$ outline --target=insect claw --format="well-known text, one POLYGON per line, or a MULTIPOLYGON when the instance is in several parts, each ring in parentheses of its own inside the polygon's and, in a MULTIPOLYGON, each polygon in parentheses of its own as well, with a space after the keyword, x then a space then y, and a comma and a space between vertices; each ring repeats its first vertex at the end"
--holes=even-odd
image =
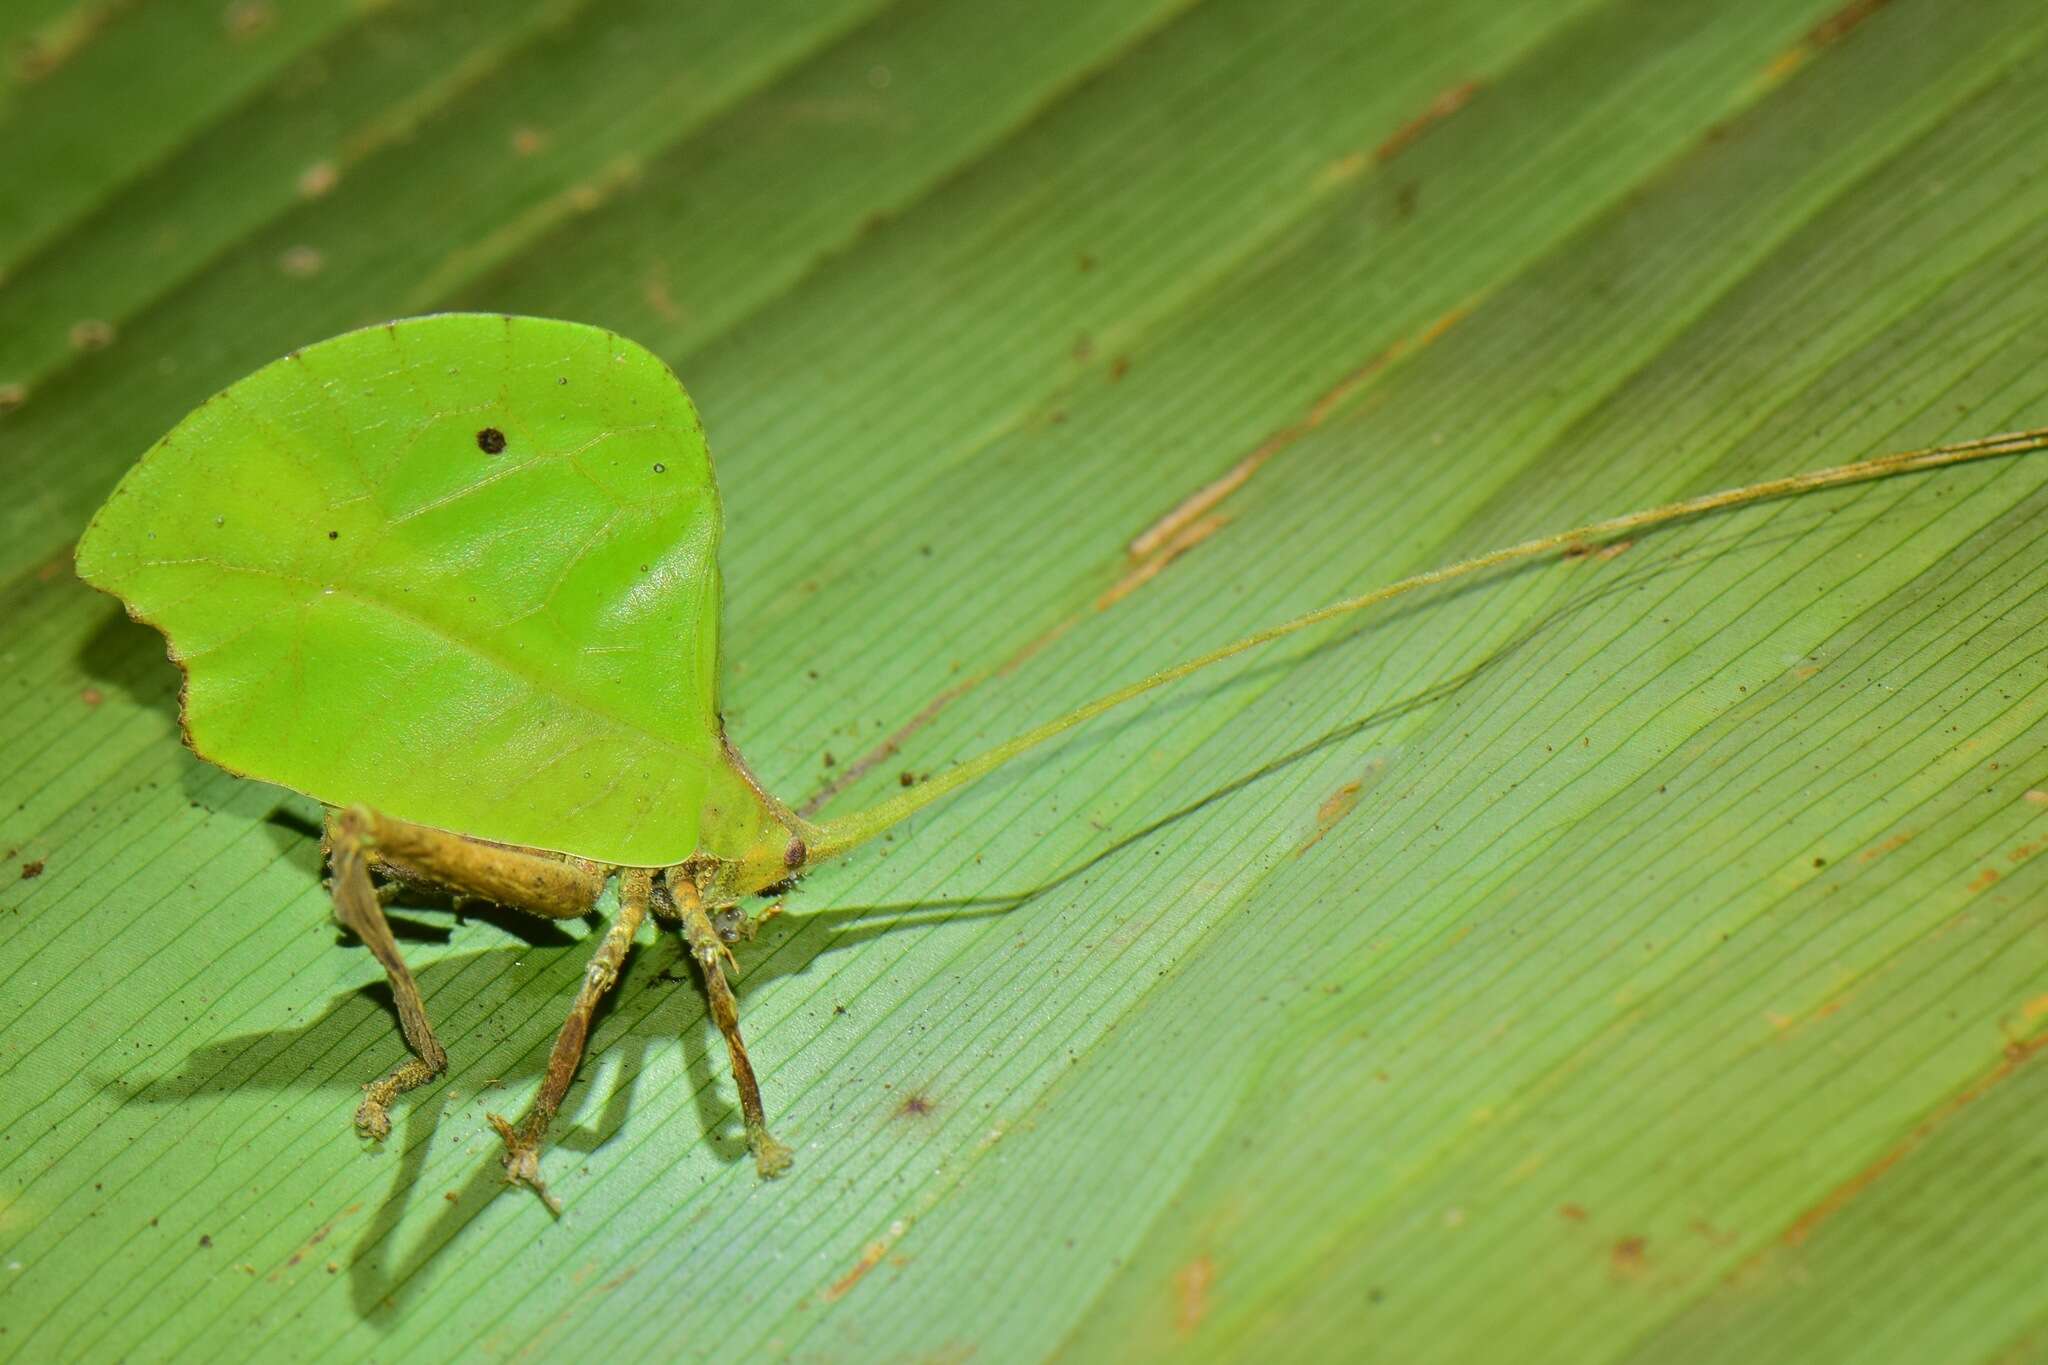
POLYGON ((750 1145, 753 1149, 759 1179, 775 1179, 788 1171, 793 1164, 794 1154, 792 1149, 770 1136, 763 1127, 756 1141, 750 1132, 750 1145))
POLYGON ((510 1122, 496 1113, 486 1113, 487 1120, 505 1142, 506 1150, 503 1160, 507 1184, 523 1184, 532 1189, 554 1216, 561 1217, 564 1207, 561 1201, 550 1192, 540 1172, 537 1147, 526 1140, 510 1122))
POLYGON ((389 1101, 380 1097, 377 1092, 381 1083, 373 1082, 362 1087, 367 1093, 354 1115, 354 1123, 358 1131, 363 1137, 380 1142, 388 1137, 391 1130, 389 1115, 389 1101))

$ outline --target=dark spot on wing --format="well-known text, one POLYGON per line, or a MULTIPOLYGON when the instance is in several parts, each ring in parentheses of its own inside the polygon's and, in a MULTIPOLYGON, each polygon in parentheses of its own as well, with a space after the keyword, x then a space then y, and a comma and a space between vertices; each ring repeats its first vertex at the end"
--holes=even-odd
POLYGON ((807 849, 802 839, 793 836, 786 847, 783 857, 785 867, 795 869, 802 866, 807 855, 807 849))
POLYGON ((504 433, 495 427, 487 427, 477 432, 476 441, 480 450, 489 455, 495 455, 504 451, 507 443, 504 433))

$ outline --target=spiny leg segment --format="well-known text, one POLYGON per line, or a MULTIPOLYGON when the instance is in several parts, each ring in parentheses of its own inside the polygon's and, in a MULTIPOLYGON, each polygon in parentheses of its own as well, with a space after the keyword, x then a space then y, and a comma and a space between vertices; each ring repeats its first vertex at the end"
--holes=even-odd
POLYGON ((504 1162, 508 1182, 528 1184, 557 1216, 562 1212, 561 1202, 550 1193, 539 1171, 538 1156, 552 1122, 581 1062, 594 1012, 616 980, 649 907, 652 889, 652 874, 644 869, 625 869, 621 877, 620 910, 586 969, 585 979, 552 1048, 542 1085, 524 1119, 516 1126, 493 1112, 486 1117, 506 1143, 504 1162))

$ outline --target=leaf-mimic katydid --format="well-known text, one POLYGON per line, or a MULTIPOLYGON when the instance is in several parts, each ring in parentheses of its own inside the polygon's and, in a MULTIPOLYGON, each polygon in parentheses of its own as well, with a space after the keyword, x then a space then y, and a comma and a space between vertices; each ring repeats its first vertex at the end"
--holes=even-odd
POLYGON ((680 926, 728 1047, 749 1144, 762 1177, 784 1172, 792 1153, 769 1133, 726 970, 759 921, 746 899, 873 838, 924 807, 1094 716, 1220 660, 1419 588, 1726 507, 2048 446, 2043 429, 1908 452, 1774 480, 1592 523, 1453 564, 1314 611, 1135 682, 856 814, 815 824, 763 789, 725 736, 717 705, 721 511, 702 427, 690 400, 659 358, 603 329, 541 319, 449 313, 363 329, 292 353, 216 395, 147 451, 98 512, 77 550, 79 573, 164 634, 185 678, 181 719, 192 750, 228 770, 295 789, 324 803, 334 911, 388 972, 410 1058, 368 1085, 354 1122, 369 1137, 386 1136, 395 1097, 440 1075, 447 1059, 383 911, 387 895, 423 887, 560 919, 587 916, 616 877, 618 912, 599 942, 528 1114, 517 1124, 491 1116, 506 1145, 505 1170, 560 1211, 541 1176, 538 1154, 583 1053, 592 1018, 647 914, 680 926))

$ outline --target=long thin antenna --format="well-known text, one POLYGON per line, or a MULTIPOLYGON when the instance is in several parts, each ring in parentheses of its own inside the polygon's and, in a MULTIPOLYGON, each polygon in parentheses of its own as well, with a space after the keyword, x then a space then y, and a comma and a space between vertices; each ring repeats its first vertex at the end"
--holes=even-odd
POLYGON ((1333 619, 1370 608, 1405 594, 1527 559, 1704 514, 1786 496, 2006 455, 2023 454, 2048 448, 2048 426, 1889 455, 1708 494, 1588 524, 1459 561, 1317 609, 1155 673, 1026 732, 877 805, 815 826, 807 836, 809 863, 840 854, 875 837, 929 805, 957 791, 1029 751, 1122 704, 1221 661, 1333 619))

